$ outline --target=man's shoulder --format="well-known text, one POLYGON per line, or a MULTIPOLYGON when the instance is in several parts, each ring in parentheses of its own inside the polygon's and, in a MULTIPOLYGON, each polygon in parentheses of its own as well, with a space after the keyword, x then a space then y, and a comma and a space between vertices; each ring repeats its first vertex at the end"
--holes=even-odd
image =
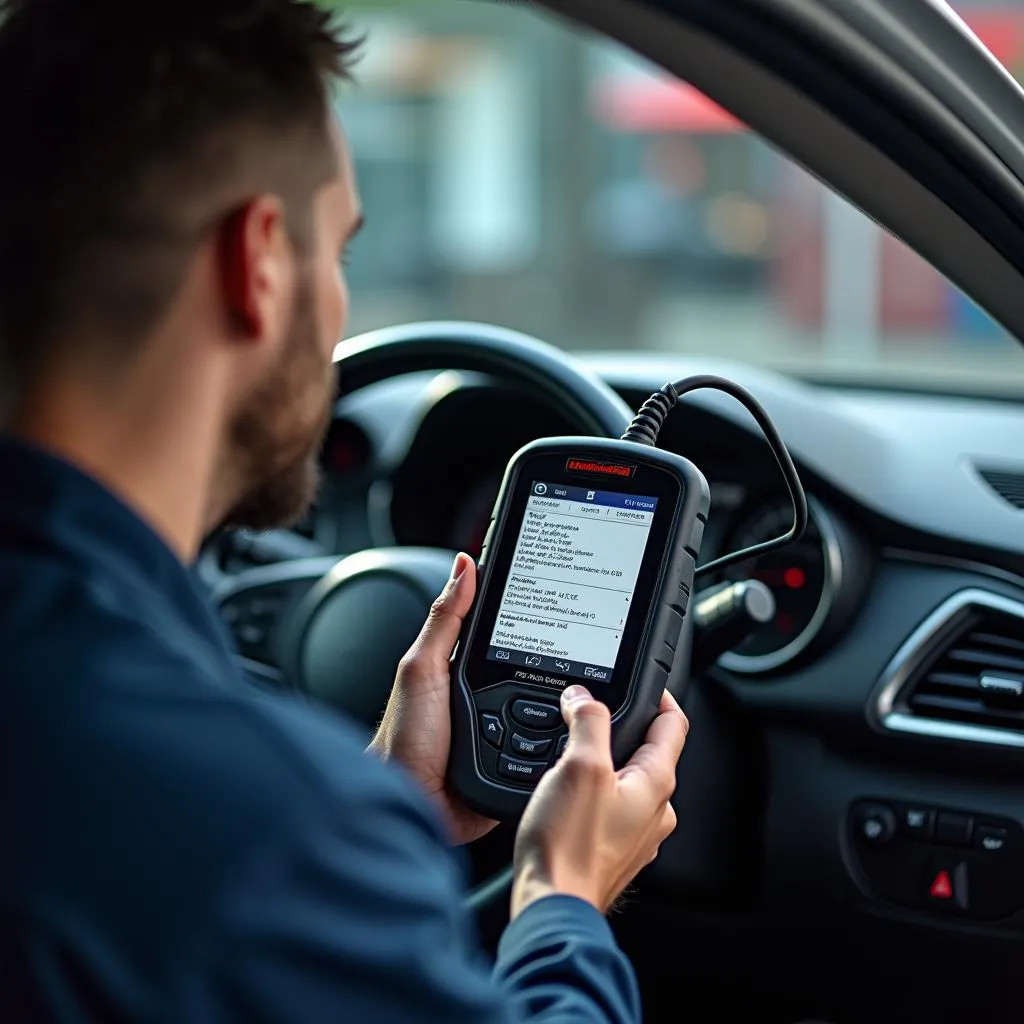
POLYGON ((341 828, 337 840, 345 847, 344 823, 400 811, 429 839, 442 835, 425 800, 400 773, 364 752, 364 736, 340 716, 311 706, 297 695, 260 691, 243 680, 230 659, 219 659, 199 641, 193 650, 178 636, 166 637, 135 610, 88 596, 83 581, 59 583, 55 578, 45 601, 0 618, 0 643, 12 645, 0 668, 8 715, 0 761, 0 811, 23 841, 1 853, 0 898, 32 907, 47 902, 46 890, 57 881, 71 907, 103 899, 111 928, 145 943, 144 924, 159 912, 168 942, 200 926, 224 893, 224 885, 264 850, 305 842, 321 828, 341 828))
MULTIPOLYGON (((19 694, 28 729, 59 729, 72 748, 79 743, 130 772, 133 763, 148 764, 147 784, 173 778, 190 782, 192 807, 231 803, 235 826, 247 804, 261 807, 278 803, 295 814, 324 803, 358 802, 375 793, 417 800, 401 775, 364 752, 368 739, 352 721, 291 691, 266 689, 248 681, 228 650, 213 637, 171 618, 154 621, 147 609, 113 598, 87 580, 53 585, 52 606, 33 618, 0 616, 0 640, 7 652, 0 673, 10 691, 19 694)), ((121 780, 130 789, 130 773, 121 780)), ((274 822, 284 824, 276 808, 274 822)))
MULTIPOLYGON (((312 705, 296 692, 267 690, 249 682, 220 637, 161 603, 159 595, 142 592, 138 598, 103 579, 77 576, 51 563, 0 615, 0 678, 19 709, 38 726, 62 721, 70 733, 96 734, 109 742, 111 755, 119 751, 118 733, 147 737, 152 746, 131 744, 131 756, 148 757, 150 750, 178 747, 188 750, 191 763, 242 767, 251 780, 265 770, 285 784, 310 789, 332 799, 355 797, 362 784, 393 789, 401 780, 363 752, 368 738, 346 717, 312 705), (45 710, 45 722, 32 713, 34 704, 45 710)), ((0 566, 0 585, 12 582, 4 566, 0 566)))

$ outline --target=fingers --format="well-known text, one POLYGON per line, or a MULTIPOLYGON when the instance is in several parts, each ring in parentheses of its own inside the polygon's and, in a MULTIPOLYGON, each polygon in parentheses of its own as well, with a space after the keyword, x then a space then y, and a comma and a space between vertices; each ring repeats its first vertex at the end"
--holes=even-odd
POLYGON ((673 764, 677 761, 682 752, 689 729, 689 722, 674 697, 666 690, 663 694, 658 715, 650 727, 645 739, 645 746, 652 746, 671 759, 673 764))
POLYGON ((674 792, 676 781, 676 766, 685 744, 689 723, 674 697, 666 691, 662 698, 658 715, 648 730, 644 743, 636 752, 622 771, 626 776, 640 772, 645 777, 652 798, 658 802, 668 800, 674 792))
POLYGON ((476 571, 474 562, 466 553, 459 553, 455 560, 450 577, 442 592, 433 603, 428 617, 418 637, 403 660, 403 671, 421 671, 432 675, 446 670, 448 661, 459 635, 464 619, 472 605, 476 588, 476 571))
POLYGON ((651 864, 657 857, 660 851, 661 844, 670 836, 677 826, 677 818, 676 813, 670 803, 666 803, 663 808, 656 829, 657 843, 646 862, 645 866, 651 864))
POLYGON ((688 732, 689 722, 673 694, 666 688, 662 694, 659 707, 659 713, 675 713, 683 717, 688 732))
POLYGON ((659 834, 661 843, 670 836, 677 826, 677 815, 671 803, 666 803, 659 824, 659 834))
POLYGON ((567 756, 575 758, 581 755, 611 764, 611 723, 609 710, 605 704, 594 699, 585 687, 575 685, 567 688, 561 695, 561 712, 569 728, 569 739, 566 752, 567 756))

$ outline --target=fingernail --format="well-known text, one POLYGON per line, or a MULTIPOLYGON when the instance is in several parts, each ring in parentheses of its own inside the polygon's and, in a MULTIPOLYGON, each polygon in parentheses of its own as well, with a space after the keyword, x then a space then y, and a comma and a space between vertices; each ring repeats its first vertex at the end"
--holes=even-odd
POLYGON ((471 559, 464 553, 459 553, 454 562, 451 571, 449 579, 444 589, 442 596, 450 599, 457 593, 459 589, 471 559))
POLYGON ((584 686, 578 685, 572 685, 563 692, 564 699, 569 702, 573 702, 591 698, 591 694, 584 686))
POLYGON ((453 564, 450 577, 450 583, 457 583, 466 572, 468 556, 464 553, 460 552, 456 557, 453 564))

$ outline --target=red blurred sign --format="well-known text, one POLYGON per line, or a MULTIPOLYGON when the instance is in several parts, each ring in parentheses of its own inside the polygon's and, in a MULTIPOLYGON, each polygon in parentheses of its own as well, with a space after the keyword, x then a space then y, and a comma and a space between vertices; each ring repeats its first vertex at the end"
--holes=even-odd
POLYGON ((638 77, 634 80, 627 76, 614 76, 600 83, 596 88, 595 103, 599 118, 611 127, 621 132, 686 132, 716 134, 745 130, 743 124, 691 85, 672 79, 638 77))
MULTIPOLYGON (((627 73, 611 75, 598 82, 594 90, 593 105, 597 118, 613 129, 625 133, 660 133, 683 132, 698 134, 720 134, 746 130, 744 124, 692 86, 668 76, 627 73)), ((1024 12, 989 9, 969 12, 963 19, 998 60, 1013 73, 1024 72, 1024 12)))

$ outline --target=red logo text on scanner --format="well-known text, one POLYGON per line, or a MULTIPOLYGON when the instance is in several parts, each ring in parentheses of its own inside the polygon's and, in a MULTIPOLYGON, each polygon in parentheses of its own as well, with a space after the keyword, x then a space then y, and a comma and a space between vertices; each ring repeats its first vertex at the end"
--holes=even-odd
POLYGON ((583 459, 569 458, 566 464, 567 471, 610 476, 621 478, 627 478, 632 476, 635 470, 635 466, 622 464, 606 463, 583 459))

